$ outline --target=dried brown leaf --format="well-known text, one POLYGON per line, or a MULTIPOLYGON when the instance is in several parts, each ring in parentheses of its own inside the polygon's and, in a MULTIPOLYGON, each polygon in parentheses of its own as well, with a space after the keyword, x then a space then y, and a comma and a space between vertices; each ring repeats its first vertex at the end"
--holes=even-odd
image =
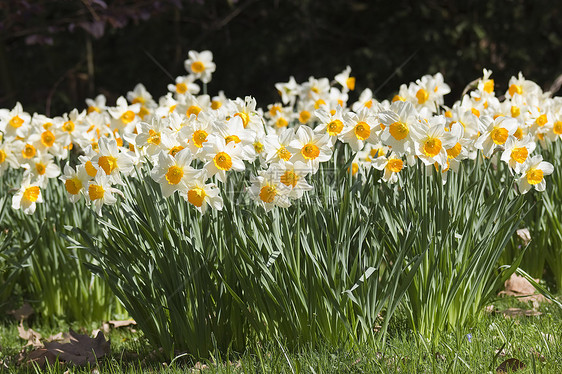
POLYGON ((109 352, 110 346, 110 342, 105 340, 104 334, 100 331, 94 339, 93 339, 86 335, 78 334, 71 330, 70 333, 70 342, 66 343, 56 342, 45 342, 45 348, 59 357, 60 360, 72 363, 76 365, 82 365, 88 362, 89 363, 94 364, 98 358, 105 356, 109 352))
POLYGON ((25 366, 31 367, 32 366, 37 365, 41 368, 44 368, 48 362, 51 366, 57 361, 57 357, 55 353, 49 352, 46 348, 42 347, 44 348, 39 348, 32 351, 28 354, 20 359, 20 362, 25 366))
MULTIPOLYGON (((510 278, 505 282, 505 289, 499 293, 499 295, 512 296, 518 297, 521 301, 525 302, 529 301, 533 303, 534 308, 538 308, 539 303, 544 302, 547 300, 542 294, 538 294, 534 286, 524 277, 512 274, 510 278)), ((539 281, 537 278, 535 281, 539 281)))
POLYGON ((130 319, 126 320, 119 320, 109 321, 107 322, 115 328, 126 327, 136 325, 136 321, 133 320, 133 319, 130 319))
POLYGON ((29 342, 25 345, 28 346, 32 346, 36 348, 38 347, 42 347, 43 345, 40 340, 41 338, 41 334, 37 332, 30 328, 30 329, 26 330, 24 327, 22 321, 18 326, 19 337, 29 342))
POLYGON ((496 373, 499 374, 507 374, 509 370, 509 372, 514 372, 525 368, 526 366, 523 362, 515 358, 510 358, 501 363, 496 369, 496 373))

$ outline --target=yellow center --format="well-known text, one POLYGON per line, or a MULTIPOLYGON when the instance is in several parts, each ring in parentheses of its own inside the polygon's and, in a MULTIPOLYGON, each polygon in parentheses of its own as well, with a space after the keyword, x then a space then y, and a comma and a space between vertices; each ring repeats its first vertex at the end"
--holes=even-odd
POLYGON ((16 115, 16 116, 12 118, 9 122, 10 123, 8 124, 14 128, 19 128, 25 122, 20 117, 16 115))
POLYGON ((193 205, 197 207, 201 207, 203 205, 205 197, 207 196, 204 190, 198 187, 197 187, 190 189, 187 194, 188 198, 188 201, 193 205))
POLYGON ((128 124, 132 122, 135 118, 135 114, 133 111, 129 110, 127 111, 120 116, 121 120, 124 124, 128 124))
POLYGON ((518 163, 524 163, 528 156, 528 149, 525 147, 519 147, 517 148, 513 148, 511 152, 511 159, 512 159, 518 163))
POLYGON ((354 77, 349 77, 348 79, 347 77, 346 84, 347 88, 352 91, 355 89, 356 78, 354 77))
POLYGON ((232 141, 236 142, 234 143, 239 143, 241 142, 240 138, 236 135, 230 135, 226 137, 225 138, 225 144, 227 144, 232 141))
POLYGON ((117 167, 117 160, 115 157, 109 156, 101 156, 98 161, 98 165, 103 169, 106 174, 106 175, 110 175, 117 167))
POLYGON ((494 80, 492 79, 488 80, 484 83, 484 88, 483 88, 485 92, 491 94, 494 90, 494 80))
POLYGON ((4 150, 0 149, 0 163, 1 165, 4 161, 5 162, 7 156, 4 150))
POLYGON ((390 159, 387 164, 385 168, 390 171, 396 173, 400 172, 402 170, 403 166, 403 161, 400 159, 390 159))
POLYGON ((92 178, 94 178, 97 174, 97 170, 93 165, 91 161, 87 161, 85 165, 85 169, 88 175, 92 178))
POLYGON ((540 183, 543 179, 543 171, 540 169, 536 168, 532 168, 527 171, 526 176, 527 182, 532 185, 535 185, 540 183))
POLYGON ((192 115, 198 116, 198 115, 202 110, 199 106, 193 105, 189 107, 186 112, 187 117, 189 117, 192 115))
POLYGON ((320 107, 321 106, 326 104, 326 103, 323 99, 320 99, 316 100, 314 105, 315 109, 319 109, 320 107))
POLYGON ((480 113, 476 108, 472 108, 471 111, 475 116, 480 117, 480 113))
POLYGON ((182 150, 185 148, 181 146, 174 146, 169 150, 169 154, 174 157, 182 150))
POLYGON ((339 134, 342 130, 343 128, 343 124, 341 120, 340 120, 337 119, 332 121, 327 124, 327 131, 330 136, 334 136, 339 134))
POLYGON ((407 136, 409 132, 409 128, 404 123, 400 122, 395 122, 390 125, 389 130, 390 134, 397 140, 403 140, 407 136))
POLYGON ((259 153, 263 152, 264 148, 264 146, 261 142, 257 141, 253 144, 255 152, 259 154, 259 153))
POLYGON ((29 159, 35 156, 36 152, 36 148, 34 146, 30 144, 26 144, 23 149, 22 152, 22 156, 27 159, 29 159))
POLYGON ((297 183, 299 178, 297 174, 295 174, 295 172, 291 170, 287 170, 280 178, 280 180, 284 185, 295 187, 297 183))
POLYGON ((513 97, 516 93, 520 95, 521 95, 523 91, 521 86, 514 84, 512 84, 509 88, 508 93, 509 91, 510 96, 512 96, 513 97))
POLYGON ((442 147, 442 143, 440 139, 432 137, 428 137, 425 141, 423 145, 423 151, 425 155, 429 157, 433 157, 437 155, 441 151, 442 147))
POLYGON ((50 147, 54 144, 55 138, 54 134, 51 131, 47 130, 41 134, 41 143, 46 147, 50 147))
POLYGON ((40 193, 40 188, 37 186, 31 186, 27 188, 26 188, 23 194, 23 199, 27 201, 33 202, 37 201, 38 198, 40 193))
POLYGON ((147 140, 147 143, 155 145, 159 145, 161 141, 161 134, 151 129, 149 131, 149 136, 147 140))
POLYGON ((89 106, 87 109, 87 113, 89 114, 95 111, 96 112, 101 113, 101 111, 98 107, 94 106, 89 106))
POLYGON ((170 167, 165 175, 165 177, 169 184, 175 185, 179 183, 184 175, 183 168, 175 165, 170 167))
POLYGON ((301 149, 301 153, 305 159, 310 160, 316 159, 319 156, 320 152, 319 148, 315 144, 309 143, 308 143, 301 149))
POLYGON ((392 100, 392 102, 400 101, 404 102, 405 100, 405 98, 401 96, 397 95, 395 95, 392 100))
POLYGON ((192 136, 194 143, 196 147, 200 148, 204 145, 202 144, 207 141, 207 139, 208 133, 203 130, 196 130, 193 134, 192 136))
POLYGON ((229 170, 232 166, 232 161, 231 156, 224 152, 220 152, 215 155, 215 156, 213 160, 215 165, 219 170, 223 170, 225 171, 229 170))
POLYGON ((546 114, 542 114, 537 118, 535 122, 539 127, 543 127, 548 121, 547 116, 546 114))
POLYGON ((40 175, 44 175, 46 171, 46 165, 40 162, 39 162, 35 164, 37 173, 40 175))
POLYGON ((303 124, 307 123, 310 120, 311 116, 310 112, 305 110, 304 110, 300 112, 299 117, 299 122, 303 124))
POLYGON ((364 106, 367 108, 371 108, 373 104, 373 101, 372 100, 368 100, 368 101, 364 103, 364 106))
POLYGON ((356 136, 359 140, 363 140, 367 139, 370 135, 371 132, 370 127, 366 122, 361 121, 356 124, 354 128, 354 132, 356 136))
POLYGON ((523 136, 523 129, 520 127, 518 127, 514 134, 514 137, 518 139, 518 140, 522 140, 523 136))
POLYGON ((282 160, 287 161, 291 158, 292 154, 284 147, 286 146, 282 146, 278 149, 277 153, 280 159, 284 159, 282 160))
POLYGON ((76 195, 77 194, 81 191, 82 187, 82 183, 80 179, 76 177, 74 177, 74 178, 66 180, 65 183, 65 187, 68 193, 72 195, 76 195))
POLYGON ((70 133, 74 131, 75 127, 75 125, 73 121, 67 121, 63 124, 62 129, 64 131, 70 133))
POLYGON ((275 122, 275 124, 278 128, 282 128, 288 126, 288 122, 285 118, 281 117, 279 117, 275 122))
POLYGON ((186 83, 180 82, 175 85, 176 91, 179 94, 183 94, 187 92, 187 88, 188 88, 186 83))
POLYGON ((416 95, 417 101, 418 99, 418 104, 423 104, 429 99, 429 95, 428 91, 422 88, 417 91, 416 95))
POLYGON ((449 149, 447 149, 447 152, 448 158, 453 158, 453 159, 460 155, 462 149, 462 145, 459 143, 455 143, 457 144, 453 147, 449 149))
POLYGON ((491 132, 490 136, 494 143, 498 145, 503 145, 506 141, 508 137, 508 130, 504 128, 496 127, 491 131, 491 132))
POLYGON ((270 109, 269 110, 269 114, 272 118, 273 117, 278 113, 281 111, 281 107, 278 105, 272 105, 270 109))
POLYGON ((222 102, 215 100, 214 99, 211 103, 211 107, 213 110, 217 110, 218 109, 222 106, 222 102))
POLYGON ((520 108, 516 106, 512 106, 510 110, 511 114, 511 116, 515 118, 519 116, 520 114, 520 108))
POLYGON ((234 115, 239 117, 242 119, 244 128, 246 128, 249 123, 250 119, 248 114, 243 112, 239 112, 234 115))
POLYGON ((97 185, 91 184, 90 185, 88 189, 88 194, 91 201, 97 200, 98 199, 102 199, 105 191, 101 185, 97 185))
POLYGON ((260 191, 259 196, 261 200, 267 203, 272 203, 274 199, 277 194, 277 191, 275 187, 270 185, 265 185, 267 186, 262 187, 260 191))
POLYGON ((194 73, 198 74, 203 72, 205 69, 205 65, 200 61, 196 61, 191 64, 191 69, 194 73))
POLYGON ((553 126, 553 130, 554 134, 561 135, 562 135, 562 121, 556 121, 553 126))

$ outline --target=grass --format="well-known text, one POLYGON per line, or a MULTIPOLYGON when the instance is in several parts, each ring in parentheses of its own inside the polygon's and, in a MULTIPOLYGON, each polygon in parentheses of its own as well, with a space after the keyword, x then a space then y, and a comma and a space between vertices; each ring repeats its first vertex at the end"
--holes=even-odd
MULTIPOLYGON (((501 313, 484 312, 478 323, 469 329, 443 335, 434 348, 422 338, 414 335, 408 327, 405 315, 399 313, 394 316, 389 327, 389 336, 384 347, 373 343, 362 344, 356 347, 306 346, 289 353, 281 342, 249 343, 247 353, 227 352, 214 352, 210 359, 199 363, 194 362, 186 355, 179 357, 172 363, 160 352, 151 348, 141 332, 134 332, 129 329, 112 329, 106 338, 111 339, 112 353, 96 366, 99 373, 178 373, 183 372, 228 373, 404 373, 426 372, 439 373, 496 373, 496 368, 506 359, 515 358, 523 362, 527 367, 517 373, 562 373, 562 310, 551 304, 542 304, 539 309, 541 316, 507 318, 501 313)), ((17 358, 25 342, 18 337, 17 323, 6 321, 0 325, 0 359, 8 366, 2 371, 15 373, 38 372, 34 367, 26 369, 17 365, 17 358)), ((84 334, 97 326, 60 325, 56 330, 36 323, 31 327, 45 336, 72 328, 84 334)), ((510 307, 529 309, 529 305, 510 298, 497 300, 494 307, 497 311, 510 307)), ((44 370, 51 373, 63 373, 68 369, 73 373, 92 373, 93 367, 71 367, 60 365, 44 370)))

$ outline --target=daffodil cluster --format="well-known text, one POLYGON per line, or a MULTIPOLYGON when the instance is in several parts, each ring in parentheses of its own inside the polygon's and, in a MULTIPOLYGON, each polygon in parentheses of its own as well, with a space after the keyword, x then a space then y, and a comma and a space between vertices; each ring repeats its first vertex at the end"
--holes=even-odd
POLYGON ((544 177, 554 171, 552 165, 533 153, 537 145, 558 140, 562 135, 562 99, 552 97, 521 75, 512 78, 503 99, 496 97, 491 72, 486 70, 472 91, 450 108, 443 106, 443 96, 451 91, 441 74, 427 75, 408 85, 402 85, 394 99, 378 102, 370 89, 365 89, 354 103, 349 101, 349 95, 356 87, 349 66, 332 80, 312 77, 300 85, 291 77, 288 82, 275 84, 281 100, 261 110, 252 97, 229 99, 221 92, 215 96, 200 93, 200 84, 207 85, 215 69, 212 53, 190 51, 185 66, 187 74, 178 77, 167 87, 170 92, 156 101, 141 83, 110 107, 104 95, 86 101, 87 109, 68 113, 53 118, 25 112, 19 103, 11 110, 0 109, 0 175, 10 168, 24 170, 21 184, 12 200, 12 207, 32 215, 49 178, 60 178, 71 201, 76 202, 83 198, 100 214, 103 205, 117 202, 115 194, 122 195, 119 187, 136 175, 141 165, 149 165, 151 178, 159 184, 164 198, 177 193, 202 213, 208 208, 221 209, 223 204, 219 188, 233 172, 244 171, 251 164, 257 172, 250 180, 248 193, 267 210, 276 206, 286 207, 312 188, 306 178, 319 170, 320 164, 331 160, 337 142, 348 144, 356 154, 352 173, 372 167, 381 170, 381 180, 390 183, 397 181, 403 168, 419 162, 440 172, 445 183, 449 171, 455 171, 463 160, 475 160, 480 154, 487 159, 498 153, 514 175, 521 194, 533 188, 542 191, 545 187, 544 177), (69 153, 75 147, 80 153, 78 165, 71 166, 68 161, 69 153))

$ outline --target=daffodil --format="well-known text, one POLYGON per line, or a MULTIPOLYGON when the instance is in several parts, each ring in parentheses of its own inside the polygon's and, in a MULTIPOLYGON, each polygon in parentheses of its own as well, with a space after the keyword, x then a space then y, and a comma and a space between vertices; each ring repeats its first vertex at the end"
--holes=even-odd
POLYGON ((273 207, 277 206, 285 208, 290 206, 289 196, 291 189, 289 186, 281 182, 280 174, 276 168, 270 168, 267 170, 260 171, 258 176, 252 177, 251 181, 251 185, 249 189, 250 193, 257 202, 267 211, 271 210, 273 207))
POLYGON ((43 201, 41 190, 41 188, 37 182, 31 182, 30 178, 28 177, 21 182, 21 186, 14 195, 12 199, 12 208, 16 210, 22 209, 24 213, 30 215, 35 212, 37 203, 42 203, 43 201))
POLYGON ((192 179, 191 179, 185 183, 179 193, 201 213, 204 214, 209 206, 216 210, 222 210, 223 205, 223 201, 218 188, 215 183, 205 183, 206 173, 204 172, 192 179))
POLYGON ((550 175, 555 170, 551 163, 544 161, 541 155, 537 155, 529 158, 520 169, 520 175, 517 181, 518 188, 520 193, 525 194, 533 187, 538 191, 544 191, 546 187, 546 183, 544 179, 545 175, 550 175))
POLYGON ((340 138, 343 142, 348 143, 355 152, 362 150, 366 142, 373 143, 378 143, 378 137, 377 133, 381 130, 380 124, 378 124, 377 118, 369 108, 363 107, 358 113, 350 112, 348 114, 344 129, 340 138))
POLYGON ((510 136, 513 136, 518 126, 518 123, 516 119, 501 116, 494 119, 487 117, 481 118, 482 123, 481 127, 483 131, 482 135, 477 139, 474 145, 477 149, 483 150, 484 156, 489 157, 493 154, 494 150, 504 146, 510 136))
POLYGON ((0 130, 4 135, 5 139, 6 138, 24 137, 25 136, 31 121, 31 117, 30 114, 24 111, 21 104, 18 101, 15 106, 12 110, 6 110, 0 111, 0 130))
POLYGON ((124 197, 123 193, 118 189, 113 187, 111 179, 107 176, 103 174, 98 174, 94 179, 89 181, 85 195, 87 200, 95 212, 100 216, 103 205, 112 205, 116 203, 117 199, 114 194, 118 194, 124 197))
POLYGON ((237 171, 241 171, 246 168, 242 159, 242 147, 237 147, 235 142, 231 142, 227 143, 223 137, 216 136, 212 136, 208 141, 204 143, 203 150, 204 157, 208 160, 204 167, 208 171, 209 178, 215 175, 222 182, 226 182, 226 173, 232 170, 237 171))
POLYGON ((190 94, 194 95, 199 93, 200 89, 199 85, 195 84, 195 76, 191 75, 181 76, 176 77, 174 84, 168 84, 167 88, 170 92, 174 93, 177 99, 183 96, 190 94))
POLYGON ((520 140, 513 137, 510 138, 506 141, 504 149, 501 156, 501 160, 507 163, 511 170, 518 174, 527 160, 529 156, 535 149, 536 143, 531 140, 530 134, 524 138, 520 140))
POLYGON ((341 85, 344 91, 352 91, 355 89, 355 85, 356 81, 355 77, 351 76, 351 67, 347 66, 345 70, 335 76, 334 80, 341 85))
POLYGON ((185 68, 189 73, 193 74, 196 78, 201 80, 203 83, 207 83, 211 81, 212 75, 216 68, 216 66, 213 60, 213 56, 212 52, 207 50, 198 52, 192 50, 188 52, 189 58, 184 62, 185 68))
POLYGON ((308 165, 314 174, 318 170, 320 162, 325 162, 331 159, 332 151, 330 140, 330 135, 327 133, 320 133, 314 132, 309 126, 302 126, 297 129, 294 141, 293 139, 289 145, 288 150, 293 155, 292 162, 302 161, 308 165))
POLYGON ((414 141, 416 154, 425 165, 439 164, 443 168, 447 168, 447 163, 448 155, 447 150, 452 148, 457 144, 460 139, 461 131, 461 127, 458 123, 453 126, 450 131, 445 131, 445 116, 436 116, 431 118, 428 122, 420 121, 420 125, 412 128, 412 138, 414 141))
POLYGON ((64 168, 64 173, 58 178, 65 183, 64 184, 67 195, 70 201, 74 203, 80 200, 82 194, 86 189, 90 180, 92 179, 86 170, 86 165, 77 165, 76 170, 69 165, 67 163, 64 168))
POLYGON ((383 111, 379 113, 379 117, 384 126, 384 128, 380 136, 381 140, 386 145, 392 147, 393 151, 400 155, 408 154, 413 152, 413 142, 411 138, 411 128, 417 126, 417 112, 411 102, 395 101, 388 111, 383 111))
POLYGON ((373 162, 373 167, 379 170, 383 170, 383 175, 380 180, 391 184, 397 182, 399 173, 403 169, 405 165, 403 159, 393 152, 387 157, 385 156, 380 156, 376 158, 373 162))
POLYGON ((160 184, 163 196, 167 197, 171 195, 176 191, 180 190, 184 184, 195 177, 199 172, 199 171, 190 166, 192 159, 191 151, 187 148, 174 155, 175 157, 167 153, 160 152, 158 156, 158 161, 151 171, 151 176, 153 180, 160 184))

